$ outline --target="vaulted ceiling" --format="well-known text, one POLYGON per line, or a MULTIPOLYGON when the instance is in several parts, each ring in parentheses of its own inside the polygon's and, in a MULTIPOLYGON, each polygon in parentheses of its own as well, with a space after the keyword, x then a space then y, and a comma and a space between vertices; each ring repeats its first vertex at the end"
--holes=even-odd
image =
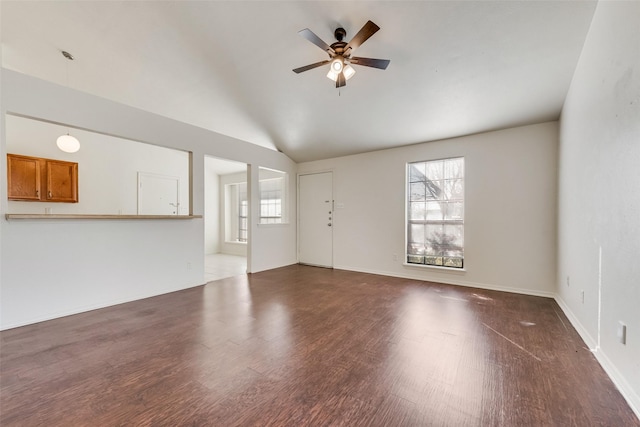
POLYGON ((2 67, 41 78, 273 149, 279 149, 297 162, 320 159, 558 119, 595 9, 594 1, 255 1, 1 1, 2 67), (307 27, 330 45, 336 27, 346 28, 348 42, 369 19, 382 28, 354 53, 358 56, 391 59, 386 71, 356 66, 356 75, 340 90, 326 76, 328 65, 295 75, 291 69, 329 58, 325 53, 296 33, 307 27), (61 56, 62 49, 71 52, 76 58, 72 63, 61 56))

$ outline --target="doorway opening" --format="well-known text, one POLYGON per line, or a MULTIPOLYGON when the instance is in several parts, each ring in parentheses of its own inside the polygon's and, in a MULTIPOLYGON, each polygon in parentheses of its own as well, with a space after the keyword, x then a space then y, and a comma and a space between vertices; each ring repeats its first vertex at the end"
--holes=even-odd
POLYGON ((247 232, 248 224, 249 200, 247 189, 247 164, 209 156, 205 156, 204 215, 204 244, 205 266, 204 277, 205 281, 209 282, 221 279, 245 274, 248 270, 247 257, 249 241, 247 232))

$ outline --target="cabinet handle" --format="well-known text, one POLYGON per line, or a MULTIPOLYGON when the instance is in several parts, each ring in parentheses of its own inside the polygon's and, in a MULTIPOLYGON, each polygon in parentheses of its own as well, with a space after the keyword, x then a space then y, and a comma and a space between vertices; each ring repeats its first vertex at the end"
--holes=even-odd
POLYGON ((36 190, 35 194, 37 198, 38 196, 39 198, 39 190, 36 190))
POLYGON ((48 197, 49 199, 52 198, 52 194, 50 190, 48 193, 48 197))

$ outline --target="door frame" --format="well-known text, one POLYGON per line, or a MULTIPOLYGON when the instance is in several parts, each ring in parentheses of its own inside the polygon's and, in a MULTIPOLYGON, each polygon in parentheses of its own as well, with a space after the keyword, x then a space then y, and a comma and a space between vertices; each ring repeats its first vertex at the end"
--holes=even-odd
POLYGON ((326 173, 331 173, 332 179, 331 191, 332 197, 332 219, 331 242, 331 265, 324 267, 333 269, 335 264, 334 255, 334 230, 336 221, 335 212, 335 169, 321 169, 321 170, 302 172, 297 173, 296 196, 296 259, 299 264, 300 262, 299 256, 300 252, 300 177, 306 175, 314 175, 326 173))

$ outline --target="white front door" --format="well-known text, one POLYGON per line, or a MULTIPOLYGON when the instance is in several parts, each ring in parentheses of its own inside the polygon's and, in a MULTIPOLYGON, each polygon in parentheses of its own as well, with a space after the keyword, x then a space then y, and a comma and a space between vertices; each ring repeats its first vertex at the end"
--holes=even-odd
POLYGON ((298 219, 299 217, 298 238, 299 263, 327 267, 333 267, 333 207, 332 172, 299 175, 298 219))
POLYGON ((175 177, 142 172, 138 172, 138 215, 179 215, 179 199, 178 195, 179 179, 175 177))

